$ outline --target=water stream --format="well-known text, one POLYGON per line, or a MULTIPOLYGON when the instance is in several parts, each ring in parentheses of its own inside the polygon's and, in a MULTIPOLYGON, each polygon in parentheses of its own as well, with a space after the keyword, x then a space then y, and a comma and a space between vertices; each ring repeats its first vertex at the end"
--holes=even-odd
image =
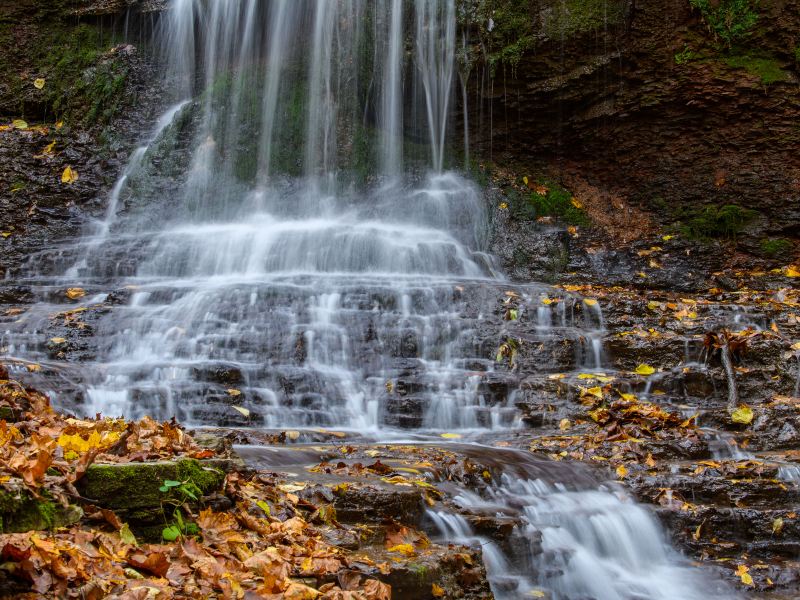
MULTIPOLYGON (((288 427, 334 427, 374 433, 400 427, 438 431, 502 429, 520 426, 512 392, 494 399, 484 382, 495 368, 496 335, 483 331, 508 286, 486 250, 487 213, 480 189, 464 175, 448 170, 458 37, 454 0, 175 0, 162 19, 160 34, 170 106, 113 188, 105 218, 80 241, 35 258, 20 281, 38 293, 39 302, 1 335, 9 356, 55 366, 60 378, 53 392, 72 386, 75 412, 177 418, 187 423, 288 427), (76 308, 104 307, 92 320, 91 351, 79 362, 54 360, 46 331, 53 314, 65 309, 57 291, 80 286, 90 292, 76 308), (408 392, 400 401, 390 391, 399 384, 408 392), (247 422, 231 405, 250 410, 247 422)), ((498 598, 544 586, 563 599, 699 598, 706 595, 701 576, 679 562, 652 517, 620 491, 589 483, 568 487, 571 476, 544 482, 529 474, 507 472, 484 498, 463 489, 456 500, 468 511, 489 510, 517 515, 520 540, 540 540, 543 553, 520 546, 515 553, 484 544, 484 552, 498 598)), ((537 315, 543 343, 579 326, 573 337, 588 340, 577 362, 587 369, 602 369, 603 319, 598 305, 579 323, 560 305, 537 315)), ((470 544, 477 540, 462 516, 439 512, 430 514, 446 539, 470 544)), ((534 284, 515 289, 531 298, 548 293, 534 284)))

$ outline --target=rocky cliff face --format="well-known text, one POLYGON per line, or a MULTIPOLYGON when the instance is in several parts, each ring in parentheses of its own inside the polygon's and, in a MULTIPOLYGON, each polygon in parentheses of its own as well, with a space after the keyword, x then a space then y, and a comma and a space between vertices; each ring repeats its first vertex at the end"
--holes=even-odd
POLYGON ((150 76, 155 58, 148 52, 146 42, 136 46, 122 39, 124 29, 141 31, 145 41, 154 23, 141 17, 156 5, 152 2, 82 2, 23 0, 0 2, 0 179, 0 279, 26 261, 46 270, 37 251, 66 238, 78 238, 88 218, 103 214, 107 195, 144 123, 152 122, 153 111, 158 105, 159 91, 150 76), (71 169, 76 181, 62 181, 66 168, 71 169))
POLYGON ((598 2, 591 0, 508 2, 496 0, 491 29, 482 21, 472 28, 473 56, 478 58, 469 77, 469 112, 473 152, 494 164, 516 165, 517 175, 547 173, 575 192, 589 211, 595 210, 618 227, 605 227, 610 242, 628 242, 657 232, 683 234, 684 239, 721 242, 728 259, 738 250, 740 264, 758 257, 786 265, 796 251, 800 224, 800 78, 800 1, 786 0, 704 2, 687 0, 598 2), (520 22, 534 34, 524 38, 520 22))

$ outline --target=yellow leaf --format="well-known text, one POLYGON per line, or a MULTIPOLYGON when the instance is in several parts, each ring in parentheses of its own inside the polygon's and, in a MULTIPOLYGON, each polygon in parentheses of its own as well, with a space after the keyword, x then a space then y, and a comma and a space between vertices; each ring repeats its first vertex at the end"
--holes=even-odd
POLYGON ((653 367, 646 364, 641 364, 636 368, 635 373, 641 375, 648 376, 654 373, 656 371, 653 367))
POLYGON ((583 301, 587 306, 594 306, 598 304, 597 300, 592 298, 584 298, 583 301))
POLYGON ((654 301, 650 301, 649 303, 648 301, 647 307, 650 311, 651 310, 655 311, 660 309, 661 305, 659 302, 654 301))
POLYGON ((530 590, 527 595, 534 598, 544 598, 546 597, 546 593, 544 591, 540 590, 530 590))
POLYGON ((754 415, 752 409, 745 405, 741 405, 731 413, 731 420, 735 423, 746 425, 748 425, 753 421, 754 415))
POLYGON ((554 374, 548 375, 548 379, 553 380, 561 380, 565 378, 566 378, 566 374, 560 373, 556 373, 558 374, 554 374))
POLYGON ((655 461, 650 453, 648 453, 646 459, 645 458, 645 463, 648 467, 653 468, 656 466, 656 461, 655 461))
POLYGON ((48 145, 44 148, 43 153, 45 155, 49 155, 53 153, 54 148, 56 144, 55 140, 48 145))
POLYGON ((777 517, 773 522, 772 529, 773 534, 780 534, 783 528, 784 523, 782 518, 781 517, 777 517))
POLYGON ((300 432, 296 430, 289 430, 285 432, 286 436, 286 438, 293 441, 297 440, 300 436, 300 432))
POLYGON ((41 78, 37 78, 33 83, 34 87, 40 90, 44 88, 46 82, 45 79, 41 78))
POLYGON ((293 493, 298 491, 302 491, 306 486, 304 482, 300 484, 282 484, 277 487, 284 493, 293 493))
POLYGON ((529 180, 527 176, 524 176, 523 179, 523 183, 527 186, 529 184, 529 180))
POLYGON ((63 126, 64 124, 63 120, 59 120, 61 121, 56 122, 55 126, 56 130, 60 130, 63 126))
POLYGON ((399 544, 388 549, 389 552, 394 552, 401 553, 407 556, 411 556, 416 553, 413 545, 409 544, 399 544))
POLYGON ((595 374, 589 373, 582 373, 578 375, 578 379, 593 379, 595 378, 595 374))
POLYGON ((692 536, 695 541, 699 541, 701 537, 702 533, 702 528, 705 522, 704 520, 701 524, 699 524, 692 535, 692 536))
POLYGON ((65 343, 67 339, 59 337, 55 337, 50 339, 50 342, 56 345, 60 345, 65 343))
POLYGON ((27 370, 30 372, 40 372, 41 370, 41 365, 40 365, 36 363, 31 363, 26 365, 27 370))
POLYGON ((800 268, 794 265, 789 265, 783 269, 783 273, 786 277, 795 278, 800 277, 800 268))
POLYGON ((120 432, 106 431, 101 434, 96 430, 93 430, 89 436, 85 439, 79 434, 61 434, 57 440, 57 444, 65 449, 65 457, 71 456, 70 452, 74 453, 78 455, 84 454, 91 449, 100 448, 100 449, 109 447, 118 441, 120 437, 120 432))
POLYGON ((227 393, 229 396, 236 397, 240 396, 242 392, 240 390, 236 389, 226 389, 227 393))
POLYGON ((432 584, 431 592, 432 596, 436 598, 443 598, 445 594, 445 592, 443 588, 439 586, 435 583, 432 584))
POLYGON ((582 388, 581 391, 583 396, 590 395, 602 399, 603 397, 603 392, 601 386, 596 386, 591 388, 582 388))
POLYGON ((663 241, 668 241, 674 238, 676 236, 672 235, 666 235, 661 237, 663 241))
POLYGON ((461 434, 453 433, 444 433, 440 434, 440 436, 445 439, 459 439, 462 437, 461 434))
POLYGON ((792 350, 800 351, 800 342, 795 342, 791 347, 792 350))
POLYGON ((17 119, 12 121, 12 126, 17 129, 23 130, 28 129, 28 123, 25 121, 21 119, 17 119))
POLYGON ((71 184, 78 180, 78 173, 69 166, 65 168, 62 174, 61 181, 66 184, 71 184))
POLYGON ((560 421, 559 425, 559 429, 563 431, 567 430, 571 427, 571 423, 569 419, 564 418, 560 421))
POLYGON ((3 238, 7 238, 11 236, 13 234, 10 232, 2 232, 0 234, 3 238))
POLYGON ((637 399, 635 395, 630 393, 625 393, 619 392, 621 398, 626 401, 631 402, 635 402, 637 399))
POLYGON ((628 475, 628 471, 626 467, 623 465, 621 465, 616 468, 616 474, 619 479, 623 479, 628 475))
POLYGON ((233 405, 232 408, 241 414, 246 418, 250 418, 251 412, 247 409, 243 407, 233 405))
POLYGON ((574 196, 571 200, 571 204, 576 208, 578 209, 582 209, 583 207, 582 203, 575 197, 574 196))
POLYGON ((86 291, 81 288, 69 288, 66 292, 66 296, 70 299, 75 300, 83 297, 86 295, 86 291))
POLYGON ((508 204, 505 202, 501 202, 503 203, 500 203, 499 207, 501 210, 505 210, 508 209, 508 204))

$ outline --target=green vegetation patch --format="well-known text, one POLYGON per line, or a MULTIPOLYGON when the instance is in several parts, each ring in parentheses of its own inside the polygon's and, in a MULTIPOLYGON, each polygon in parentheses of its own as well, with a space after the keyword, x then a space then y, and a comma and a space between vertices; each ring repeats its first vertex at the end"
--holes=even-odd
POLYGON ((607 26, 620 24, 624 17, 624 3, 612 0, 565 0, 554 4, 545 18, 544 23, 544 31, 549 38, 554 39, 568 38, 601 29, 607 26))
POLYGON ((727 56, 724 61, 729 67, 745 69, 753 75, 758 76, 763 84, 767 85, 781 81, 785 81, 787 77, 787 73, 783 71, 780 64, 776 59, 768 57, 755 57, 748 55, 727 56))
POLYGON ((758 0, 689 0, 690 5, 700 12, 704 21, 715 38, 721 41, 729 48, 750 36, 759 19, 758 6, 758 0))
POLYGON ((712 206, 693 210, 686 214, 679 226, 680 233, 688 238, 702 240, 716 238, 733 239, 758 215, 756 211, 731 204, 716 207, 712 206))
POLYGON ((512 217, 519 220, 532 220, 542 217, 553 217, 571 225, 586 227, 591 226, 591 220, 570 192, 560 185, 552 181, 543 179, 533 186, 532 191, 521 194, 511 190, 507 195, 508 202, 512 217))
POLYGON ((760 241, 760 249, 763 254, 769 257, 776 257, 788 255, 794 250, 794 244, 789 240, 781 238, 767 238, 760 241))

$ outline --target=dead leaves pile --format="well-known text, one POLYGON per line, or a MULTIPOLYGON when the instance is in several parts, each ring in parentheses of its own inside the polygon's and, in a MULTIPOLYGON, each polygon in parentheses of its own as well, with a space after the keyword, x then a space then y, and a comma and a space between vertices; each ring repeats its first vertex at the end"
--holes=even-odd
POLYGON ((212 453, 201 448, 175 423, 159 423, 148 418, 135 423, 117 419, 99 418, 95 420, 81 420, 64 416, 54 411, 47 396, 9 379, 5 369, 0 368, 0 407, 11 419, 0 420, 0 482, 6 482, 13 478, 20 478, 28 490, 38 496, 43 489, 66 505, 68 496, 78 496, 71 484, 82 477, 89 465, 96 461, 110 463, 166 459, 178 456, 205 458, 212 453))
MULTIPOLYGON (((194 598, 322 600, 389 600, 391 588, 365 573, 381 570, 366 557, 360 557, 355 567, 343 551, 324 542, 316 529, 302 516, 297 497, 283 492, 274 481, 261 475, 249 479, 232 472, 226 479, 225 495, 234 508, 221 513, 207 507, 193 516, 187 504, 181 508, 200 530, 198 536, 182 536, 176 544, 140 546, 128 527, 113 512, 84 504, 87 516, 74 527, 57 531, 0 535, 0 587, 18 592, 17 597, 147 600, 194 598)), ((9 380, 7 371, 0 366, 0 407, 14 415, 13 423, 0 419, 0 492, 25 489, 36 498, 50 497, 65 505, 82 501, 73 485, 93 461, 122 462, 165 459, 179 455, 207 459, 213 452, 201 448, 175 423, 159 423, 147 418, 135 424, 116 419, 76 420, 54 413, 46 396, 9 380)))

